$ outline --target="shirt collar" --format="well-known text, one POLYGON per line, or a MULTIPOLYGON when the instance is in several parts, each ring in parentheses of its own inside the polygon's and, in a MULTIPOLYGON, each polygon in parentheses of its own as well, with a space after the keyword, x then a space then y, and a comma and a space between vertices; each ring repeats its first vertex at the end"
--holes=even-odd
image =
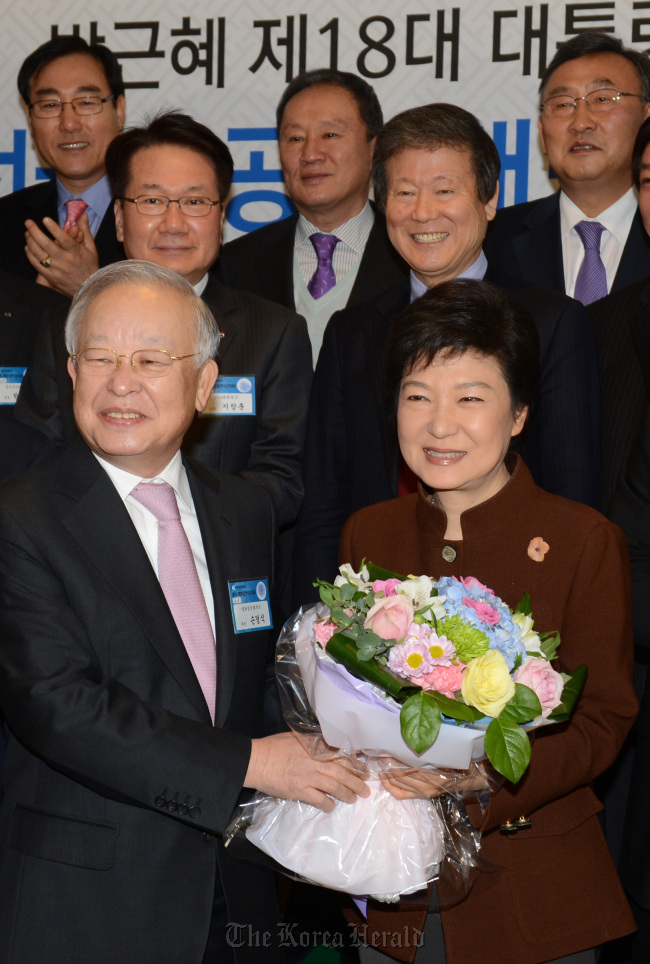
POLYGON ((602 224, 609 233, 613 235, 620 244, 624 245, 627 239, 632 221, 638 205, 635 189, 631 188, 612 205, 594 218, 587 217, 575 203, 571 201, 563 191, 560 192, 561 235, 564 241, 571 230, 581 221, 596 221, 602 224))
POLYGON ((115 466, 95 453, 94 455, 113 483, 121 498, 125 501, 135 486, 140 482, 163 481, 171 485, 177 495, 190 512, 193 508, 193 501, 185 469, 183 465, 180 451, 177 451, 170 462, 159 474, 152 478, 143 478, 115 466))
POLYGON ((294 246, 299 247, 308 240, 313 233, 324 233, 333 234, 342 242, 349 246, 359 254, 363 253, 369 234, 374 222, 374 213, 369 200, 357 215, 340 225, 334 230, 330 232, 320 232, 320 229, 300 213, 296 228, 294 246))
POLYGON ((207 285, 209 276, 207 272, 193 287, 195 294, 199 297, 201 297, 207 285))
MULTIPOLYGON (((466 270, 456 277, 461 278, 467 278, 475 280, 482 280, 487 270, 488 264, 487 259, 482 249, 478 257, 466 270)), ((411 271, 410 274, 411 298, 411 302, 422 296, 429 288, 411 271)))
POLYGON ((83 194, 77 195, 70 193, 61 183, 58 178, 56 178, 58 211, 61 212, 66 200, 73 198, 80 198, 84 200, 88 206, 101 220, 104 216, 112 200, 111 191, 109 185, 107 176, 105 174, 102 178, 86 190, 83 194))

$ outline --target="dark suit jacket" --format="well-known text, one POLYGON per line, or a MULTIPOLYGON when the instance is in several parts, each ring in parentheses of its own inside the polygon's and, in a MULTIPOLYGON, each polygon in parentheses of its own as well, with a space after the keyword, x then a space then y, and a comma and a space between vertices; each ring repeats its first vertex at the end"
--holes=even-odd
MULTIPOLYGON (((304 470, 305 496, 296 527, 294 562, 294 605, 316 598, 312 583, 316 577, 331 579, 336 572, 339 536, 346 518, 358 509, 398 495, 399 450, 396 430, 384 384, 384 350, 393 319, 410 301, 410 284, 403 280, 377 299, 335 314, 328 324, 314 378, 306 437, 304 470)), ((525 450, 526 458, 537 483, 548 490, 593 505, 598 503, 599 490, 598 395, 597 364, 593 339, 583 307, 565 296, 524 284, 489 266, 485 280, 497 284, 530 310, 540 337, 541 378, 540 391, 525 450)))
MULTIPOLYGON (((489 261, 512 275, 561 293, 566 293, 560 227, 559 191, 548 197, 500 209, 488 229, 484 244, 484 249, 489 261)), ((644 229, 640 215, 637 209, 610 293, 616 292, 631 284, 650 277, 650 241, 644 229)))
POLYGON ((642 423, 650 397, 650 280, 644 280, 599 300, 586 308, 596 340, 601 388, 601 437, 603 492, 603 510, 607 509, 623 476, 627 460, 642 423))
MULTIPOLYGON (((275 500, 279 525, 287 525, 295 519, 302 496, 301 468, 306 417, 312 374, 311 348, 304 320, 296 314, 270 302, 224 286, 211 277, 202 296, 215 315, 223 335, 218 360, 220 375, 255 375, 256 416, 209 416, 196 418, 183 443, 183 451, 222 471, 237 474, 266 487, 275 500)), ((67 356, 63 334, 65 312, 59 311, 50 314, 39 333, 33 364, 24 379, 15 413, 17 419, 63 444, 78 435, 72 411, 72 385, 66 368, 67 356)))
MULTIPOLYGON (((36 273, 25 256, 25 219, 33 219, 42 230, 42 219, 47 216, 57 222, 57 194, 56 183, 53 179, 12 193, 0 198, 0 268, 12 275, 35 281, 36 273)), ((116 237, 115 224, 112 205, 109 206, 94 239, 98 254, 100 267, 124 259, 124 251, 116 237)))
POLYGON ((249 759, 251 738, 265 735, 278 722, 264 719, 265 694, 273 682, 274 633, 267 630, 234 635, 227 581, 274 576, 275 525, 271 498, 263 489, 212 471, 190 460, 185 463, 199 522, 214 596, 218 676, 215 726, 159 583, 121 498, 90 450, 79 438, 62 454, 1 488, 0 497, 0 699, 10 733, 3 769, 5 795, 0 812, 0 960, 7 962, 114 964, 118 962, 201 964, 211 916, 215 881, 222 880, 230 920, 276 927, 277 911, 270 880, 231 858, 214 836, 223 832, 238 800, 249 759))
MULTIPOLYGON (((609 515, 624 531, 628 544, 632 566, 634 630, 635 642, 638 647, 650 648, 650 409, 646 409, 640 431, 631 450, 625 473, 609 509, 609 515)), ((650 793, 650 673, 646 672, 644 693, 636 726, 635 754, 619 871, 624 884, 634 899, 646 912, 650 911, 650 822, 648 818, 648 797, 650 793)), ((648 940, 647 927, 644 940, 648 940)))
MULTIPOLYGON (((225 245, 217 264, 218 276, 224 283, 270 299, 291 309, 295 309, 293 285, 294 243, 298 213, 287 218, 262 227, 225 245)), ((375 221, 370 233, 347 305, 351 305, 374 297, 408 274, 408 267, 392 246, 387 236, 384 216, 375 210, 375 221)))

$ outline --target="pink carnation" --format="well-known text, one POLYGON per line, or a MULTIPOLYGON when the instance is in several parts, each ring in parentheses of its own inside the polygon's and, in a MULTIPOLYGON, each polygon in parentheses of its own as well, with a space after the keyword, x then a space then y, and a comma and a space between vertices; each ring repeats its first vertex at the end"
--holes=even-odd
POLYGON ((424 690, 434 690, 453 700, 455 692, 461 689, 462 677, 462 672, 465 667, 465 664, 460 663, 447 666, 436 666, 428 673, 418 678, 418 683, 424 690))
POLYGON ((535 692, 542 707, 542 716, 546 718, 561 702, 561 696, 564 685, 563 677, 553 669, 547 660, 537 657, 527 657, 513 675, 513 681, 525 685, 535 692))
POLYGON ((476 612, 478 619, 483 622, 493 625, 497 624, 500 620, 500 614, 493 607, 486 603, 479 600, 475 600, 470 597, 465 597, 462 601, 465 606, 473 608, 476 612))
POLYGON ((363 627, 370 630, 384 640, 394 639, 399 642, 404 639, 413 620, 414 612, 413 606, 409 599, 403 595, 385 597, 377 601, 373 607, 368 611, 363 627))
POLYGON ((330 639, 335 633, 337 629, 336 624, 330 621, 317 621, 314 626, 314 635, 318 643, 324 648, 325 648, 330 639))
POLYGON ((401 580, 395 578, 391 578, 387 580, 375 580, 372 585, 373 591, 376 593, 383 591, 386 597, 397 595, 397 589, 401 584, 401 580))
POLYGON ((461 577, 460 582, 468 589, 473 587, 477 587, 482 590, 494 595, 493 590, 489 588, 473 576, 467 577, 461 577))

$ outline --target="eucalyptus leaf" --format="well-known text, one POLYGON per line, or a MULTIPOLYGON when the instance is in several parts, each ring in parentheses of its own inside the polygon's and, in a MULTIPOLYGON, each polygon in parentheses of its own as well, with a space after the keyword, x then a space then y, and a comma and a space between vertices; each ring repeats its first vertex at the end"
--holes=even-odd
POLYGON ((321 601, 331 609, 333 605, 333 591, 331 587, 323 583, 317 584, 316 582, 314 585, 318 585, 321 601))
POLYGON ((349 583, 345 583, 344 585, 340 587, 340 593, 341 599, 348 601, 352 600, 357 592, 357 587, 349 583))
POLYGON ((333 608, 331 614, 332 621, 336 623, 337 626, 348 627, 352 622, 352 618, 341 608, 333 608))
POLYGON ((515 723, 503 720, 499 717, 491 722, 486 731, 485 738, 485 751, 494 768, 513 784, 519 781, 530 761, 531 753, 530 741, 525 730, 515 723))
POLYGON ((428 749, 436 740, 441 726, 441 715, 440 710, 436 702, 429 693, 421 691, 408 698, 402 707, 400 714, 400 723, 402 736, 407 745, 417 753, 421 753, 428 749))
POLYGON ((541 715, 542 709, 539 699, 532 689, 522 684, 515 683, 515 694, 505 706, 499 715, 498 719, 506 722, 510 722, 518 724, 528 722, 536 717, 541 715))

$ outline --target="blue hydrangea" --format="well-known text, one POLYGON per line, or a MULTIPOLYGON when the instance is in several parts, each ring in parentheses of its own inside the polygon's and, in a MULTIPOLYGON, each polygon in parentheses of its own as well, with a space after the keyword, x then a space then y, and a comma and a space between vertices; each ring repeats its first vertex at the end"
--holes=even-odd
POLYGON ((522 661, 526 656, 526 650, 521 638, 520 627, 513 621, 511 609, 489 590, 479 585, 466 586, 455 577, 441 577, 436 583, 439 594, 446 596, 445 607, 450 616, 457 615, 467 622, 479 629, 488 637, 490 648, 499 650, 505 659, 511 673, 519 656, 522 661), (478 602, 487 604, 499 614, 499 621, 494 624, 481 620, 475 610, 462 602, 467 597, 478 602))

